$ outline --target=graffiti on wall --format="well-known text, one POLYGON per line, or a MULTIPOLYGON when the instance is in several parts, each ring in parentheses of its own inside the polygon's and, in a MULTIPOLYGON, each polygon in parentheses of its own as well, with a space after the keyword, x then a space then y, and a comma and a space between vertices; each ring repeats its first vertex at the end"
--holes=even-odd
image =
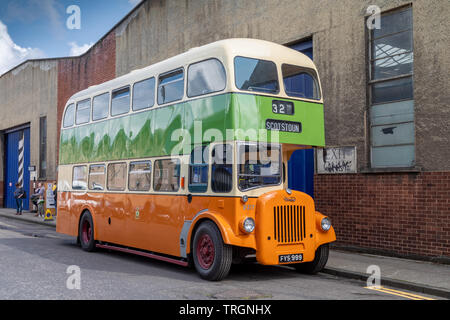
POLYGON ((332 147, 328 148, 316 149, 317 173, 322 174, 356 173, 356 148, 353 146, 347 146, 345 147, 332 147))

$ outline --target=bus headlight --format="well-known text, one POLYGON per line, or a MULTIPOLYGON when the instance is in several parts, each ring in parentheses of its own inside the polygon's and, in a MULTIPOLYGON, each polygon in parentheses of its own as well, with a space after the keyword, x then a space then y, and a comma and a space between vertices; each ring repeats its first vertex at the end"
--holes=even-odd
POLYGON ((254 231, 255 227, 255 222, 253 218, 246 217, 248 218, 243 219, 240 224, 240 229, 245 233, 250 233, 254 231))
POLYGON ((331 222, 329 218, 326 217, 321 220, 321 227, 323 231, 328 231, 331 227, 331 222))

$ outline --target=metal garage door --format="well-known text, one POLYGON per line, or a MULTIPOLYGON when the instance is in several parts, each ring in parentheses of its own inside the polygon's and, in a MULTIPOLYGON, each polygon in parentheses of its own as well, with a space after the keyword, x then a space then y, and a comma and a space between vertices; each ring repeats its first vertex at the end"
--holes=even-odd
POLYGON ((10 208, 16 208, 16 203, 14 197, 15 184, 18 182, 22 182, 24 188, 27 193, 27 197, 24 201, 23 206, 23 210, 29 210, 30 175, 28 169, 30 162, 30 132, 29 128, 24 128, 19 130, 6 133, 6 144, 5 148, 6 152, 5 159, 6 157, 5 188, 5 207, 10 208))

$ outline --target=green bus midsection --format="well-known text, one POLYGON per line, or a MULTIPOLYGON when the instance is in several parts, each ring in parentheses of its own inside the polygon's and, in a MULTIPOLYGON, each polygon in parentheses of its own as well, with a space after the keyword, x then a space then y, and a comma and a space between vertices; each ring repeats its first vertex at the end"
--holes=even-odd
POLYGON ((325 146, 323 104, 248 94, 226 93, 148 110, 62 130, 60 144, 59 164, 68 164, 117 160, 190 153, 193 145, 210 142, 240 140, 274 142, 313 146, 325 146), (289 101, 293 103, 294 110, 293 115, 274 113, 271 104, 275 101, 289 101))

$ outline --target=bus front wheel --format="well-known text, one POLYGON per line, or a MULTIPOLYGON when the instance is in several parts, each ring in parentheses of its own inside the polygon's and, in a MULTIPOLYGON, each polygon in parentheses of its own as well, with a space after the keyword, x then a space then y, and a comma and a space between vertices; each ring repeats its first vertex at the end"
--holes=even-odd
POLYGON ((224 244, 222 237, 220 232, 213 222, 209 221, 201 223, 201 224, 196 231, 193 242, 193 260, 196 270, 203 279, 214 281, 218 281, 227 276, 230 270, 232 261, 232 246, 224 244))
POLYGON ((320 246, 319 247, 316 251, 314 260, 310 262, 301 263, 294 265, 294 268, 298 271, 303 273, 312 274, 316 274, 324 269, 325 266, 328 260, 329 252, 329 244, 325 244, 320 246))
POLYGON ((79 227, 79 241, 82 249, 86 251, 91 252, 95 250, 94 229, 93 220, 91 215, 89 211, 86 211, 82 216, 79 227))

